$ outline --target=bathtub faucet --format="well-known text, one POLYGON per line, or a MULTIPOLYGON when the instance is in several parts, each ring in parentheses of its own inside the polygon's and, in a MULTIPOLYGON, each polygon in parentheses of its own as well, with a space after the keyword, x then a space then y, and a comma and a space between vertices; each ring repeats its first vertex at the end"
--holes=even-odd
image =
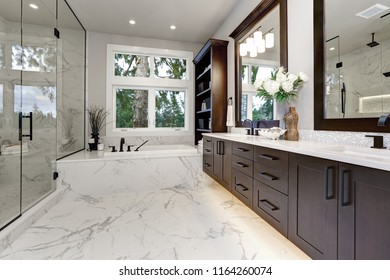
POLYGON ((136 151, 134 152, 139 151, 140 146, 141 147, 149 141, 147 140, 144 142, 133 151, 136 151))
POLYGON ((124 150, 123 151, 123 146, 125 143, 125 139, 123 138, 121 138, 120 143, 120 148, 119 152, 123 152, 124 150))

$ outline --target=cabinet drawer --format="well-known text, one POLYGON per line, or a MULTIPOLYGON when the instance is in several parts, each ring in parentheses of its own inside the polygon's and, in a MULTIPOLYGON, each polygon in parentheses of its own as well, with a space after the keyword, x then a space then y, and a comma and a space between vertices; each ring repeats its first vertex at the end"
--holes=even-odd
POLYGON ((211 137, 208 137, 204 136, 203 139, 203 149, 207 149, 206 148, 211 150, 212 146, 212 141, 211 137))
POLYGON ((255 147, 254 156, 254 161, 273 168, 282 170, 282 172, 288 172, 288 153, 283 151, 266 148, 257 146, 255 147))
POLYGON ((286 194, 288 194, 288 178, 287 173, 285 173, 278 169, 274 169, 274 168, 257 163, 254 163, 254 175, 253 177, 257 180, 269 186, 286 194))
POLYGON ((233 168, 251 177, 253 177, 253 161, 247 159, 242 157, 236 156, 238 155, 233 155, 232 165, 232 169, 233 168))
POLYGON ((203 171, 204 171, 209 174, 211 175, 213 166, 212 157, 212 155, 203 155, 203 171))
POLYGON ((253 179, 250 177, 236 170, 233 170, 232 177, 233 175, 232 193, 245 204, 250 207, 252 207, 252 197, 253 183, 253 179))
POLYGON ((240 143, 238 142, 234 142, 233 147, 233 154, 246 158, 250 160, 253 160, 253 146, 249 144, 240 143))
POLYGON ((285 236, 287 236, 288 198, 286 195, 264 184, 255 180, 253 189, 253 210, 271 225, 285 236))

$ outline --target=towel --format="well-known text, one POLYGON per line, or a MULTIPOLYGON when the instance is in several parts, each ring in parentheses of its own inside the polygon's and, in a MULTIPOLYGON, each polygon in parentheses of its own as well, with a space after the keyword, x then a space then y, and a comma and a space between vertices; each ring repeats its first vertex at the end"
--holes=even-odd
POLYGON ((235 126, 234 125, 233 116, 233 105, 228 105, 227 110, 227 117, 226 126, 231 127, 235 126))

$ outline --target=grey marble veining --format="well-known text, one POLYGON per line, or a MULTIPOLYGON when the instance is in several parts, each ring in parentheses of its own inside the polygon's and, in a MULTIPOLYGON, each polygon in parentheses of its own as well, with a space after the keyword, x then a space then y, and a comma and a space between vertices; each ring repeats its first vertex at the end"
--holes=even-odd
POLYGON ((202 165, 202 156, 200 156, 148 160, 120 160, 92 161, 88 164, 71 162, 60 164, 60 185, 68 189, 62 200, 56 205, 5 250, 0 253, 0 259, 183 259, 308 259, 308 257, 226 190, 201 171, 202 165))

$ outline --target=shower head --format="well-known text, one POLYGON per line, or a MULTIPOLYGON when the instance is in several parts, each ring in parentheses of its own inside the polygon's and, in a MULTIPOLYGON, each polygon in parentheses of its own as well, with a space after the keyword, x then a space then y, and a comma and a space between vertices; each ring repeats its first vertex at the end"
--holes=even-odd
POLYGON ((367 46, 371 47, 371 48, 379 45, 379 43, 375 41, 374 37, 375 35, 375 33, 371 33, 372 35, 372 42, 368 43, 367 46))

